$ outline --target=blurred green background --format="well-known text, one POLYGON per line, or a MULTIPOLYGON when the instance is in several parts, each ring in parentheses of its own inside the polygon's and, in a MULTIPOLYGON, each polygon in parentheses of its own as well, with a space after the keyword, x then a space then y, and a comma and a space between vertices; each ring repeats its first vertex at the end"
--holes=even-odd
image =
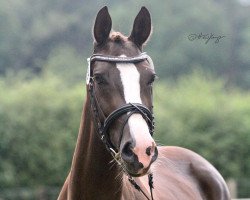
POLYGON ((0 200, 55 199, 68 173, 77 136, 85 93, 86 58, 92 54, 92 26, 97 12, 103 5, 108 5, 113 21, 113 28, 129 35, 135 17, 142 5, 146 6, 151 12, 154 30, 152 37, 145 50, 149 53, 154 61, 159 78, 155 83, 154 90, 155 111, 157 124, 155 137, 159 144, 181 146, 194 150, 210 161, 222 174, 226 180, 233 179, 237 182, 238 197, 250 197, 250 10, 249 1, 229 0, 188 0, 123 1, 111 0, 107 1, 67 0, 10 0, 1 2, 0 11, 0 200), (217 44, 213 38, 206 45, 206 40, 201 39, 192 41, 188 39, 188 35, 201 33, 224 37, 217 44))

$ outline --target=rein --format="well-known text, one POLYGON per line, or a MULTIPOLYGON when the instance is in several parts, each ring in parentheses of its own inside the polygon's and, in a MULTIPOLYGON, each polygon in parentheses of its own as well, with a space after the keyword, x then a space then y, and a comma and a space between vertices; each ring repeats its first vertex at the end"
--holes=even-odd
MULTIPOLYGON (((138 56, 134 57, 125 57, 109 56, 97 54, 93 54, 88 60, 88 67, 86 79, 86 82, 88 86, 88 90, 90 95, 90 100, 92 109, 94 116, 94 124, 100 138, 104 144, 106 148, 110 153, 114 159, 122 169, 123 171, 128 177, 129 182, 149 200, 150 199, 133 178, 133 177, 128 174, 119 159, 120 154, 118 149, 113 145, 110 139, 108 130, 114 121, 121 116, 127 114, 127 117, 122 126, 121 134, 119 143, 120 145, 124 129, 124 128, 132 114, 137 113, 141 114, 147 123, 151 136, 154 132, 154 126, 155 126, 153 113, 145 106, 141 104, 137 103, 129 103, 125 104, 121 107, 115 110, 105 119, 103 123, 101 122, 100 118, 100 111, 102 112, 95 94, 94 81, 92 65, 94 61, 101 61, 115 63, 137 63, 146 60, 148 61, 151 67, 153 67, 153 63, 150 57, 144 52, 138 56)), ((151 200, 153 200, 153 175, 149 173, 148 178, 148 182, 150 189, 151 200)))

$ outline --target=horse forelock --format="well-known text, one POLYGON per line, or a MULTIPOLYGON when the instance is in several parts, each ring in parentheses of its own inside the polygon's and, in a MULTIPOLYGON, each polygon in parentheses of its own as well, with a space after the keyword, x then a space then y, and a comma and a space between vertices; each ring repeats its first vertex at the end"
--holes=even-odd
POLYGON ((113 31, 112 33, 111 31, 110 37, 111 41, 118 43, 120 43, 128 41, 128 38, 122 34, 123 33, 113 31))
POLYGON ((128 56, 135 56, 140 54, 141 52, 139 48, 126 36, 119 32, 113 31, 112 31, 109 36, 109 37, 104 43, 100 44, 94 43, 94 52, 95 54, 99 54, 115 56, 125 55, 128 56))

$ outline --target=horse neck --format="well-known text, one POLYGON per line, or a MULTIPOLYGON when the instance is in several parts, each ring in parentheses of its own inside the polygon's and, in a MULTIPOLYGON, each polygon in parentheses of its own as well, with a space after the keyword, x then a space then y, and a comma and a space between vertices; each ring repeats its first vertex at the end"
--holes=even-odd
POLYGON ((122 178, 118 176, 123 176, 116 164, 111 164, 112 158, 106 149, 104 145, 95 132, 93 120, 91 112, 91 108, 90 101, 87 94, 87 100, 84 107, 78 137, 71 168, 69 184, 68 189, 68 199, 76 199, 80 200, 85 199, 120 199, 121 195, 122 185, 122 178))

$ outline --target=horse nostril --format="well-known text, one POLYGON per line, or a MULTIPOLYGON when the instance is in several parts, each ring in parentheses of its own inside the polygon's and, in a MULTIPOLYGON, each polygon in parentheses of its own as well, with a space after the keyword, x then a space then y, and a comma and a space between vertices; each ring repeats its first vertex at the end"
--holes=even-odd
POLYGON ((133 155, 132 147, 132 143, 131 142, 127 142, 124 146, 122 150, 122 152, 125 156, 130 157, 134 156, 133 155))
POLYGON ((144 168, 144 165, 140 162, 139 161, 138 168, 140 169, 144 168))
POLYGON ((146 153, 149 157, 151 154, 151 147, 148 147, 146 150, 146 153))
POLYGON ((152 142, 152 146, 147 147, 146 150, 146 154, 149 156, 154 153, 156 146, 154 142, 152 142))

